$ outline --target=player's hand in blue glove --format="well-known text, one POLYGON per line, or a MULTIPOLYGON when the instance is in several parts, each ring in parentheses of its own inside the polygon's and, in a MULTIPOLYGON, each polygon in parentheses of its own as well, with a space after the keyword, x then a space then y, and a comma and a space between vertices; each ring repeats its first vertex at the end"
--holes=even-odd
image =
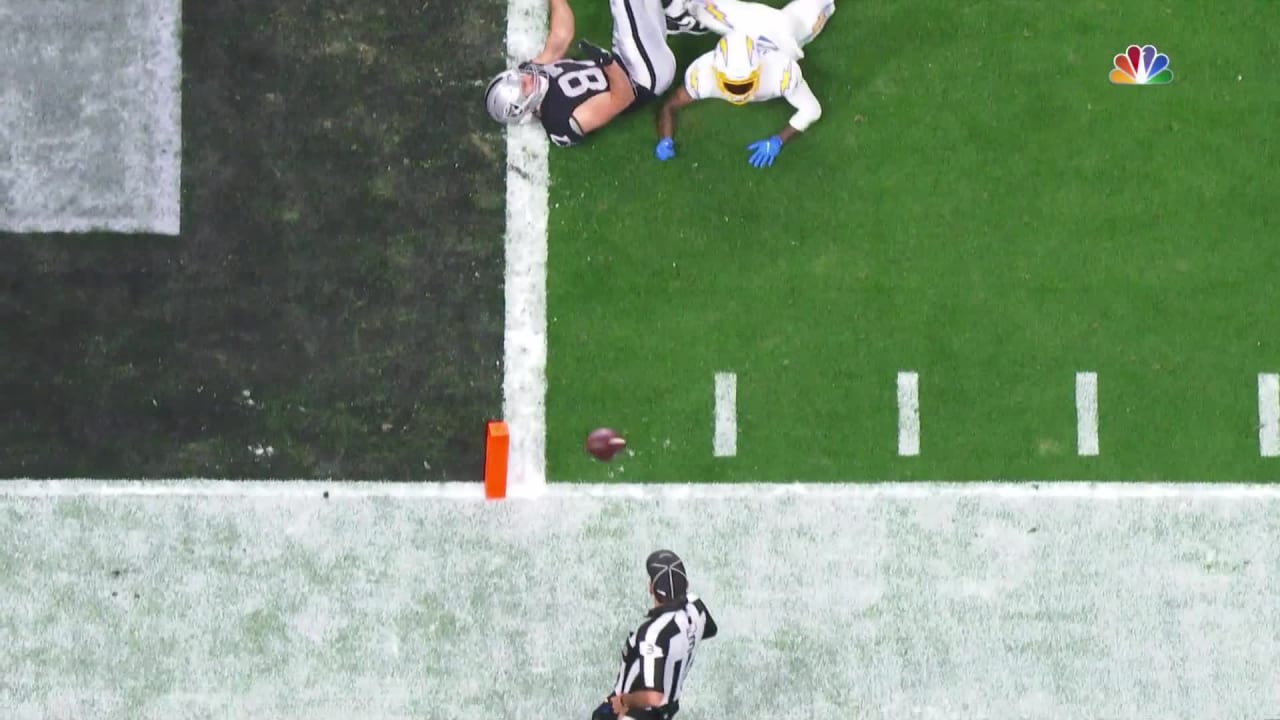
POLYGON ((655 156, 658 160, 665 161, 674 157, 676 153, 673 139, 669 137, 667 138, 662 138, 657 144, 655 148, 655 156))
POLYGON ((767 139, 750 144, 747 149, 753 152, 748 161, 753 166, 759 168, 770 166, 782 148, 783 142, 777 134, 767 139))

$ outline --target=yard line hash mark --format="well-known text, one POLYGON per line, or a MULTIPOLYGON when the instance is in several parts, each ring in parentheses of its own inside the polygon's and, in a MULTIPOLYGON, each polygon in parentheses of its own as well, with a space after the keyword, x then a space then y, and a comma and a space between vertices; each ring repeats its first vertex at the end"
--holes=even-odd
POLYGON ((1258 398, 1260 455, 1264 457, 1280 457, 1280 374, 1270 373, 1258 374, 1258 398))
POLYGON ((914 372, 899 372, 897 376, 898 422, 898 453, 902 456, 918 456, 920 452, 920 430, 918 384, 918 374, 914 372))
POLYGON ((735 457, 737 452, 737 378, 735 373, 721 372, 714 375, 714 422, 713 453, 715 457, 735 457))
MULTIPOLYGON (((547 346, 546 299, 548 192, 549 179, 548 142, 536 124, 508 127, 506 136, 507 162, 506 185, 505 290, 503 415, 510 428, 509 469, 509 493, 535 492, 546 485, 546 376, 547 346)), ((540 0, 511 0, 507 10, 507 57, 513 62, 535 56, 545 38, 547 20, 545 3, 540 0)))
POLYGON ((1077 419, 1077 438, 1078 456, 1095 456, 1099 455, 1097 377, 1096 372, 1077 372, 1075 391, 1077 419))

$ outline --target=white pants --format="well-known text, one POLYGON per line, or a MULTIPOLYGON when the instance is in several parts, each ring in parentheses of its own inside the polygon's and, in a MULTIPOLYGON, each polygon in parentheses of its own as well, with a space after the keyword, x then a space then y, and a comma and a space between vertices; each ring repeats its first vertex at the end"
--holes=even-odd
POLYGON ((676 71, 677 63, 674 55, 666 43, 666 20, 662 0, 609 0, 613 23, 613 51, 625 67, 637 88, 649 91, 655 96, 663 94, 672 84, 676 71))
POLYGON ((704 27, 720 35, 726 35, 732 32, 744 32, 751 36, 770 40, 781 50, 796 59, 804 58, 802 48, 810 42, 821 32, 827 20, 835 11, 835 0, 793 0, 781 9, 759 3, 740 0, 686 0, 687 7, 704 27))

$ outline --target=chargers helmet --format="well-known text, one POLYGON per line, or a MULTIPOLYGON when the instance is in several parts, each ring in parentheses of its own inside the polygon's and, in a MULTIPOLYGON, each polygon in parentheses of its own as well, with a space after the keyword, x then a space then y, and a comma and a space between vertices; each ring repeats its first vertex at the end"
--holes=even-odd
POLYGON ((729 101, 735 104, 743 104, 749 101, 755 94, 759 84, 761 61, 761 49, 752 37, 742 32, 735 32, 721 38, 714 52, 713 70, 718 87, 729 101))
POLYGON ((549 85, 549 78, 545 72, 540 72, 532 63, 525 63, 518 68, 504 71, 493 78, 485 92, 486 107, 490 117, 501 124, 512 125, 524 123, 533 119, 533 111, 540 105, 549 85), (532 89, 526 93, 524 77, 532 77, 532 89))

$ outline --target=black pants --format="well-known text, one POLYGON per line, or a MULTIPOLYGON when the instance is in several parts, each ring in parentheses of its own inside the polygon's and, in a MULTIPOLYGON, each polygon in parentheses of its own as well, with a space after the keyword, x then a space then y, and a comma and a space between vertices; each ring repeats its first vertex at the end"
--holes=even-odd
POLYGON ((641 108, 658 99, 657 95, 649 89, 636 83, 633 79, 631 83, 635 95, 635 99, 623 112, 624 114, 632 112, 641 108))
MULTIPOLYGON (((679 702, 673 702, 659 708, 652 708, 641 710, 635 709, 629 710, 627 716, 633 720, 671 720, 679 710, 679 702)), ((596 709, 591 716, 591 720, 617 720, 617 716, 612 710, 611 704, 606 703, 596 709)))

